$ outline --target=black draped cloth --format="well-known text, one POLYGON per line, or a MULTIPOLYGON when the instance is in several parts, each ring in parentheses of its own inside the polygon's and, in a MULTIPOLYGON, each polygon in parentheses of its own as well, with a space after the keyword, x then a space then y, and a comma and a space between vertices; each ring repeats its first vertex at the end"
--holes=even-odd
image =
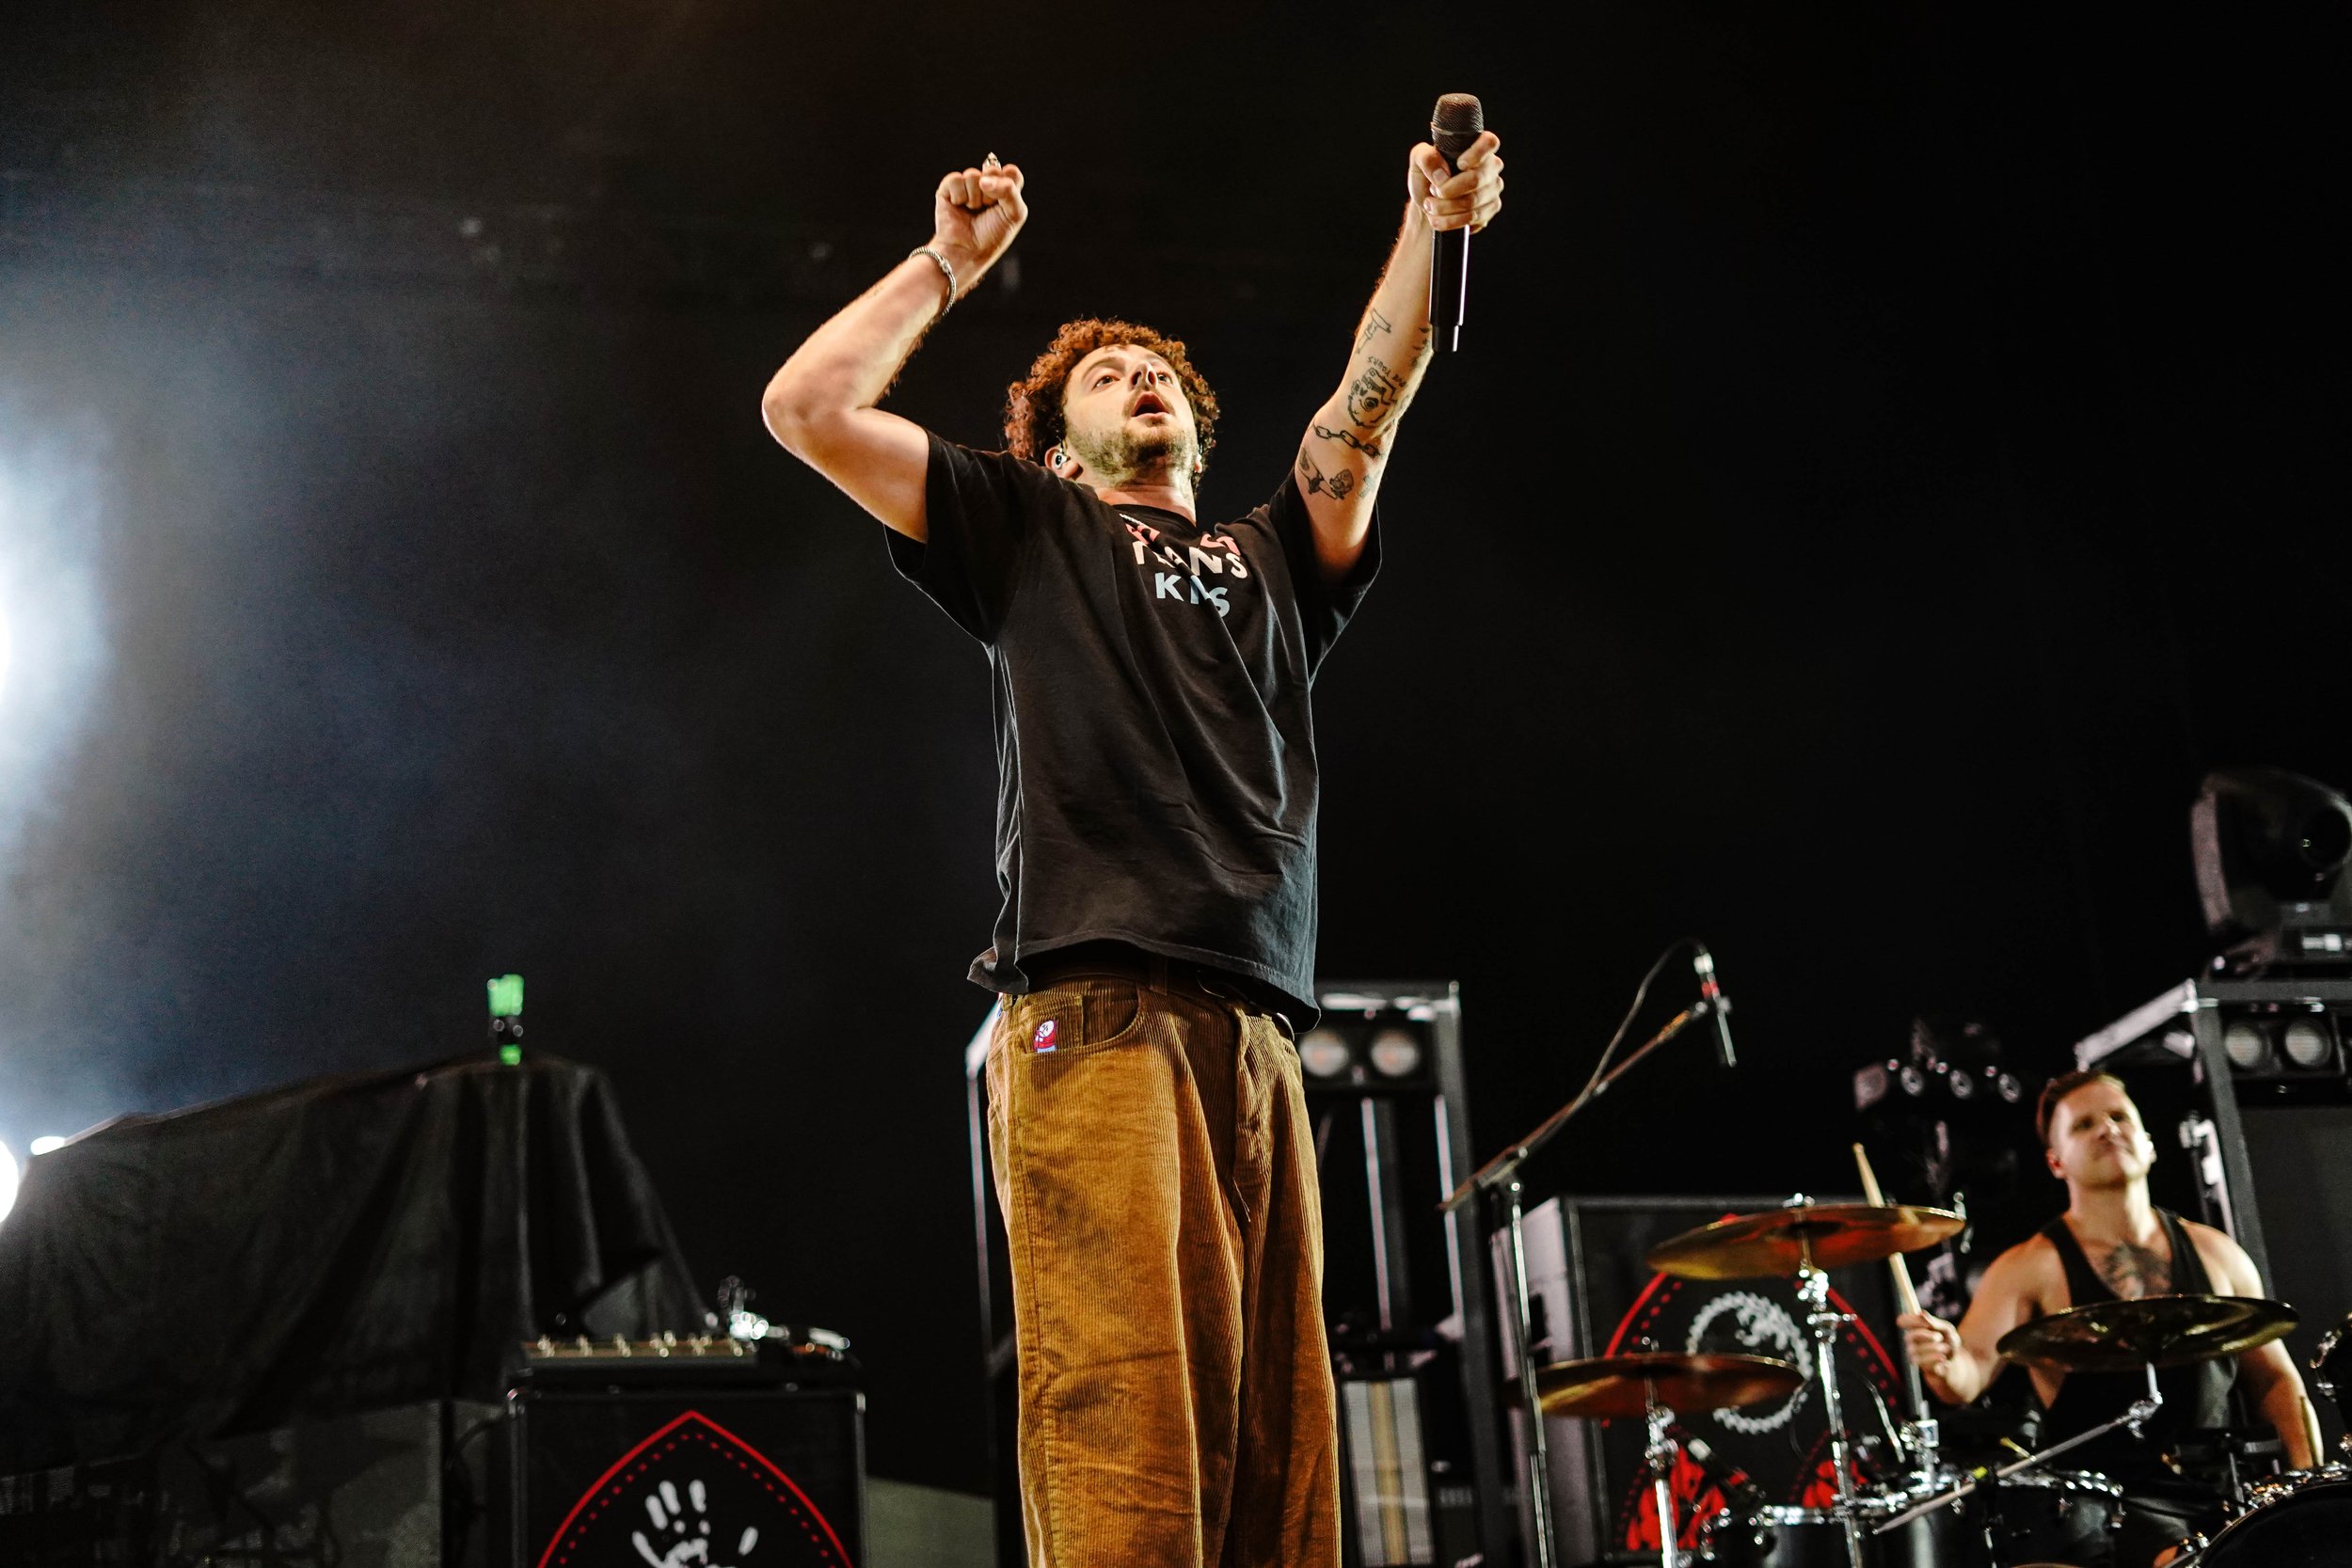
POLYGON ((473 1059, 414 1071, 332 1079, 178 1113, 120 1118, 32 1161, 16 1209, 0 1226, 0 1474, 135 1453, 168 1441, 274 1427, 308 1418, 439 1398, 499 1399, 518 1344, 544 1332, 633 1337, 704 1331, 707 1323, 658 1198, 626 1138, 609 1082, 595 1069, 542 1057, 516 1068, 473 1059))

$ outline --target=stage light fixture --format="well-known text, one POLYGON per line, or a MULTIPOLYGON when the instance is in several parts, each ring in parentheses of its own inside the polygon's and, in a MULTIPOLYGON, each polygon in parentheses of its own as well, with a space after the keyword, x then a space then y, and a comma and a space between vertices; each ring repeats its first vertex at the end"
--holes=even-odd
POLYGON ((0 1221, 4 1221, 12 1209, 17 1196, 20 1179, 19 1167, 13 1153, 4 1140, 0 1142, 0 1221))
POLYGON ((1337 1079, 1346 1074, 1353 1061, 1353 1054, 1345 1037, 1334 1029, 1320 1027, 1309 1032, 1297 1044, 1302 1066, 1310 1076, 1322 1080, 1337 1079))
POLYGON ((2252 1022, 2242 1020, 2229 1023, 2223 1031, 2222 1045, 2224 1053, 2233 1069, 2242 1073, 2259 1072, 2266 1069, 2272 1061, 2272 1049, 2265 1032, 2252 1022))
POLYGON ((1420 1068, 1423 1055, 1421 1041, 1409 1031, 1400 1028, 1387 1028, 1375 1035, 1369 1047, 1368 1055, 1375 1069, 1386 1077, 1398 1078, 1408 1076, 1420 1068))
POLYGON ((2343 874, 2352 856, 2352 800, 2316 781, 2276 768, 2242 768, 2217 770, 2206 777, 2190 816, 2198 887, 2208 928, 2227 965, 2241 972, 2258 972, 2274 964, 2321 970, 2352 968, 2352 880, 2343 874))
POLYGON ((2332 1065, 2333 1044, 2324 1015, 2294 1020, 2286 1024, 2280 1035, 2280 1049, 2288 1065, 2302 1071, 2322 1071, 2332 1065))

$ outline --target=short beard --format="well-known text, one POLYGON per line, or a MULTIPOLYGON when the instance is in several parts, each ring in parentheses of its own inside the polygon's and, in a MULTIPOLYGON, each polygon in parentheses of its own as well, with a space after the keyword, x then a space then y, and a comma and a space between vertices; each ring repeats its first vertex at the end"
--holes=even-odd
POLYGON ((1190 482, 1197 451, 1192 435, 1179 427, 1140 436, 1133 436, 1123 424, 1101 439, 1070 432, 1064 443, 1096 477, 1114 488, 1145 480, 1166 483, 1190 482))

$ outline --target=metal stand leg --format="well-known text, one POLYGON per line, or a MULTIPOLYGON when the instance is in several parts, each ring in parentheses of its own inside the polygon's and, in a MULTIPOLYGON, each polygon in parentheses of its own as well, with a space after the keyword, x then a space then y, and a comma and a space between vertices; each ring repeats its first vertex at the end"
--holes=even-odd
POLYGON ((1844 1316, 1828 1308, 1828 1275, 1808 1261, 1800 1269, 1798 1288, 1799 1300, 1807 1309, 1807 1323, 1813 1341, 1817 1379, 1821 1391, 1837 1500, 1837 1509, 1844 1529, 1850 1568, 1864 1568, 1861 1539, 1862 1526, 1854 1506, 1850 1441, 1844 1424, 1834 1355, 1836 1332, 1844 1316))
POLYGON ((1534 1538, 1526 1557, 1532 1568, 1555 1568, 1546 1422, 1538 1397, 1536 1365, 1532 1342, 1533 1314, 1523 1231, 1521 1185, 1515 1175, 1503 1187, 1517 1326, 1516 1338, 1521 1402, 1529 1432, 1529 1473, 1528 1493, 1530 1526, 1534 1538))
POLYGON ((1661 1568, 1682 1568, 1683 1557, 1678 1544, 1678 1523, 1672 1484, 1677 1449, 1669 1429, 1670 1414, 1656 1402, 1654 1384, 1646 1389, 1645 1406, 1648 1438, 1645 1460, 1651 1472, 1655 1508, 1661 1542, 1661 1568))

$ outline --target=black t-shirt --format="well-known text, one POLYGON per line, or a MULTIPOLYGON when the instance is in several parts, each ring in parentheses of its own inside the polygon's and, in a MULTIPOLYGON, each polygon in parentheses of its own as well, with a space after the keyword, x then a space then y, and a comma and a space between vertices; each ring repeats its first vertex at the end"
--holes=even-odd
POLYGON ((1240 519, 1201 528, 1160 508, 1104 504, 1094 492, 1007 453, 977 451, 931 437, 925 545, 890 532, 893 563, 989 650, 999 768, 996 859, 1005 901, 991 947, 973 962, 971 978, 993 991, 1027 991, 1022 961, 1070 944, 1105 940, 1216 967, 1268 985, 1313 1017, 1318 777, 1310 706, 1311 678, 1377 570, 1377 526, 1344 582, 1323 582, 1304 500, 1288 475, 1269 501, 1240 519))

